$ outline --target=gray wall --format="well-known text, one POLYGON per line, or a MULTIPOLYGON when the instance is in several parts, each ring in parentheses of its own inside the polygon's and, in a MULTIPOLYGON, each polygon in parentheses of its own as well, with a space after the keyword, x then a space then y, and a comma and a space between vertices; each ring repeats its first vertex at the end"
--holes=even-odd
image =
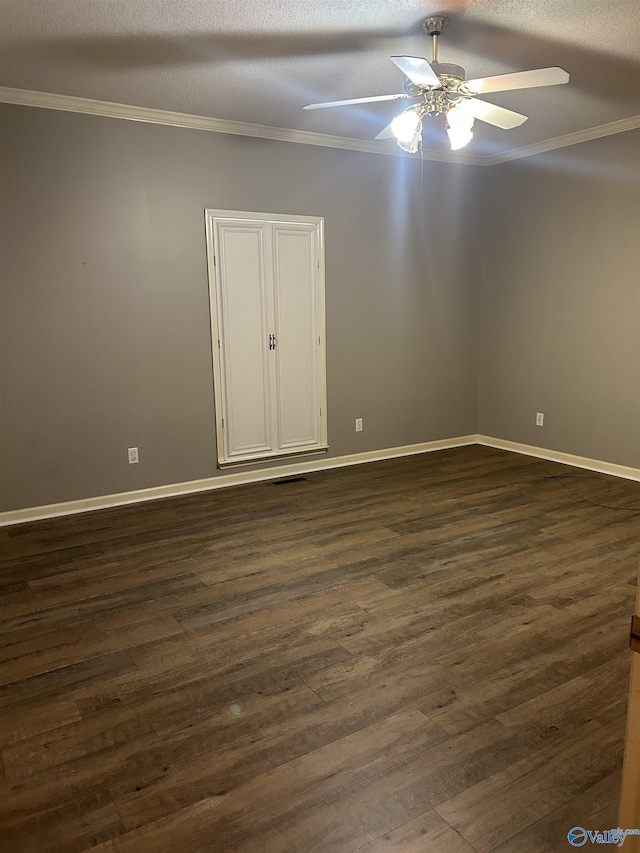
POLYGON ((3 105, 0 109, 0 511, 210 477, 217 475, 203 210, 207 207, 325 216, 329 442, 331 456, 380 449, 476 432, 482 240, 481 184, 484 170, 429 162, 424 163, 424 221, 419 161, 217 134, 45 110, 3 105), (140 465, 127 465, 126 447, 140 448, 140 465), (364 417, 365 432, 355 435, 354 418, 364 417))
POLYGON ((640 131, 631 131, 491 168, 486 192, 484 272, 479 393, 479 433, 634 467, 640 467, 640 141, 640 131), (545 413, 544 428, 535 427, 535 412, 545 413))
POLYGON ((209 207, 324 216, 326 230, 328 399, 330 456, 380 449, 477 432, 640 468, 640 254, 637 132, 629 132, 489 169, 425 162, 423 195, 420 161, 238 137, 22 107, 0 105, 0 511, 217 476, 203 209, 209 207), (140 465, 127 465, 126 447, 140 447, 140 465), (545 412, 545 427, 534 427, 535 411, 545 412), (355 435, 354 418, 364 417, 365 432, 355 435))

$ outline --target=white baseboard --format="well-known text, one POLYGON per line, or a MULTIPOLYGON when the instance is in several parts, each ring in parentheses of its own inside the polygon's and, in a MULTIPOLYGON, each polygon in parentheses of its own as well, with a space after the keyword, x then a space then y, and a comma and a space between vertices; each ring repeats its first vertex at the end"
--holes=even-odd
POLYGON ((630 467, 562 452, 478 434, 476 438, 477 442, 482 445, 569 465, 630 480, 640 481, 640 468, 630 467))
POLYGON ((276 479, 335 468, 477 444, 556 462, 636 481, 640 481, 640 469, 597 460, 478 434, 463 436, 380 450, 318 459, 300 459, 286 464, 255 471, 236 471, 205 479, 115 494, 9 511, 0 513, 0 527, 158 499, 178 496, 232 486, 276 479))
POLYGON ((16 524, 164 498, 178 496, 232 486, 282 478, 311 472, 424 453, 473 444, 477 442, 476 434, 381 450, 317 459, 304 459, 256 471, 237 471, 199 480, 120 493, 9 511, 0 513, 0 527, 16 524))

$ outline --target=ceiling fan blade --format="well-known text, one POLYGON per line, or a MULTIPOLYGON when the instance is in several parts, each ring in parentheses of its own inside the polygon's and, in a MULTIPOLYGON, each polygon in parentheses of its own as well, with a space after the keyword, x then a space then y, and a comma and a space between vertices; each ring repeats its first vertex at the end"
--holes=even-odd
POLYGON ((367 103, 398 100, 413 97, 407 94, 403 93, 402 94, 384 95, 361 98, 319 103, 307 105, 302 108, 306 110, 317 109, 367 103))
POLYGON ((524 123, 528 117, 524 115, 497 105, 491 104, 475 98, 471 98, 463 103, 468 104, 471 112, 475 118, 503 129, 512 129, 524 123))
POLYGON ((567 83, 570 78, 569 73, 558 67, 550 67, 540 69, 518 72, 471 80, 466 82, 466 87, 470 92, 477 94, 562 84, 567 83))
POLYGON ((395 135, 392 129, 392 123, 389 123, 381 132, 377 134, 375 138, 376 140, 381 139, 395 138, 395 135))
POLYGON ((438 77, 428 61, 424 58, 408 56, 392 56, 391 59, 402 72, 414 83, 421 86, 439 86, 440 82, 438 77))

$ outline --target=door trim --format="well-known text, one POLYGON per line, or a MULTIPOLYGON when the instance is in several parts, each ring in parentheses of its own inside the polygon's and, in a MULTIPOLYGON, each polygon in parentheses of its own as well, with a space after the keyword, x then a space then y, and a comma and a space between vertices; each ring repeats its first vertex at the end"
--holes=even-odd
POLYGON ((328 447, 327 424, 326 345, 324 217, 314 216, 241 211, 212 208, 204 208, 211 340, 211 351, 214 391, 214 412, 217 458, 217 464, 219 468, 242 464, 326 451, 328 447), (216 254, 215 227, 220 222, 238 223, 301 224, 315 225, 317 229, 317 276, 316 299, 318 341, 318 396, 320 405, 319 420, 319 442, 317 446, 305 448, 293 448, 289 451, 247 456, 236 460, 225 458, 225 435, 223 421, 223 381, 220 359, 215 350, 221 346, 221 319, 218 315, 216 283, 217 270, 220 262, 216 254))
MULTIPOLYGON (((618 821, 618 826, 624 829, 640 828, 640 651, 632 651, 630 683, 628 704, 624 760, 618 821)), ((629 836, 625 843, 625 850, 628 842, 629 853, 640 851, 640 836, 629 836)), ((636 606, 636 618, 640 617, 640 559, 639 561, 638 588, 636 606)))

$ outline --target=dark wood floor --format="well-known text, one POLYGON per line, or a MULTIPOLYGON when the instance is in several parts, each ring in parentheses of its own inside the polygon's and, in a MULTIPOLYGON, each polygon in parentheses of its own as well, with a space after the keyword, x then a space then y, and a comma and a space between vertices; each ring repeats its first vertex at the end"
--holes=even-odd
MULTIPOLYGON (((536 479, 530 468, 570 469, 479 446, 312 474, 302 481, 278 485, 266 483, 0 529, 0 848, 7 851, 106 851, 208 853, 528 853, 569 849, 565 833, 575 825, 601 830, 616 827, 629 665, 628 635, 639 563, 640 516, 581 503, 556 481, 536 479)), ((608 495, 602 482, 586 480, 570 485, 595 500, 640 505, 640 484, 615 479, 608 495)))

